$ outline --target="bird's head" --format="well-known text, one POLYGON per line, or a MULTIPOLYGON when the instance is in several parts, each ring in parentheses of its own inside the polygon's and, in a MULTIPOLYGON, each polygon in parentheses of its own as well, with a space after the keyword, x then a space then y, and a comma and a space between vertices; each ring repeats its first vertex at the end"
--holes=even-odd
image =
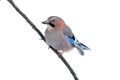
POLYGON ((50 25, 52 28, 57 27, 64 26, 65 24, 63 20, 59 17, 55 16, 50 16, 47 20, 42 22, 44 24, 50 25))

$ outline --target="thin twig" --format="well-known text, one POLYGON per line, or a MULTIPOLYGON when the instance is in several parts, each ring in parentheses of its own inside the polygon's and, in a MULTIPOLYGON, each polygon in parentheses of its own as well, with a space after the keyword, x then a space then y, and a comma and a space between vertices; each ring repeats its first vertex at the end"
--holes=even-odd
MULTIPOLYGON (((29 25, 30 23, 30 25, 39 35, 44 42, 46 42, 45 39, 44 35, 40 32, 38 28, 34 25, 30 19, 18 8, 13 1, 14 0, 8 0, 8 1, 15 9, 28 23, 29 25)), ((65 59, 62 55, 59 55, 59 52, 57 50, 50 46, 50 47, 59 57, 69 70, 73 76, 75 80, 79 80, 75 72, 74 71, 65 59)))

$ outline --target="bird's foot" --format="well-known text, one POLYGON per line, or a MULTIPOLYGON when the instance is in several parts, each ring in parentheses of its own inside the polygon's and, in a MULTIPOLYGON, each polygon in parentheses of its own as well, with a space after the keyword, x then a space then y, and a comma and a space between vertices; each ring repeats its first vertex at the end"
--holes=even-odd
POLYGON ((48 48, 49 51, 50 47, 50 45, 48 48))
POLYGON ((60 53, 58 55, 60 56, 61 55, 65 52, 63 51, 57 51, 60 53))
POLYGON ((44 40, 42 38, 38 40, 44 40))

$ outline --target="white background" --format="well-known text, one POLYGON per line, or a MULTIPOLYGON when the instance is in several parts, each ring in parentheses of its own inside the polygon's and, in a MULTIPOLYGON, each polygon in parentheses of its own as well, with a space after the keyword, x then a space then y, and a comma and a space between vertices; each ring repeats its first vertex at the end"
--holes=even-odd
MULTIPOLYGON (((58 0, 14 0, 14 1, 17 5, 33 22, 40 30, 43 34, 47 26, 40 23, 45 20, 50 16, 58 16, 64 19, 67 25, 69 25, 72 30, 79 41, 85 44, 91 48, 91 51, 85 51, 85 56, 80 56, 76 49, 74 49, 68 53, 64 53, 63 55, 75 71, 80 80, 120 80, 120 4, 119 0, 58 0)), ((31 27, 14 9, 7 1, 8 0, 1 0, 0 3, 0 80, 74 80, 72 76, 66 67, 51 49, 48 50, 48 46, 42 40, 41 41, 39 36, 31 27)))

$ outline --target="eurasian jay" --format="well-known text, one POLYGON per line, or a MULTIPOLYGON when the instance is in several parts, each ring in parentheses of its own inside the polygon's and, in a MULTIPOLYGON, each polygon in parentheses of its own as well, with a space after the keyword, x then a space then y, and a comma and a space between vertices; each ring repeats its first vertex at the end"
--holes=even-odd
POLYGON ((45 21, 41 22, 44 24, 47 24, 48 26, 46 29, 45 33, 46 43, 54 48, 60 52, 60 55, 62 55, 62 53, 72 50, 74 47, 78 49, 79 53, 83 56, 84 54, 83 50, 90 50, 90 48, 89 48, 85 45, 77 40, 74 35, 71 29, 65 24, 64 20, 59 17, 56 16, 52 16, 50 17, 45 21))

